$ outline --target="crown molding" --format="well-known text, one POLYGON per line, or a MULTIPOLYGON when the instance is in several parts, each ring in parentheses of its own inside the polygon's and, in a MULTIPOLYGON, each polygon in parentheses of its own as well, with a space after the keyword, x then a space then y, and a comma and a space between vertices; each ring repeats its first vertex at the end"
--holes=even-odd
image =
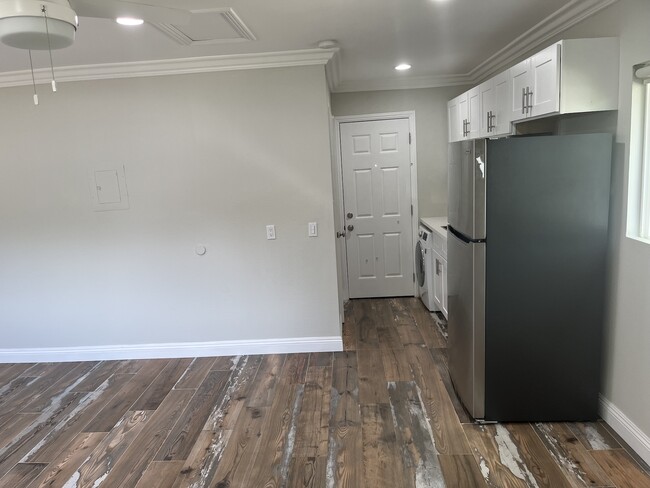
POLYGON ((473 83, 472 78, 467 75, 441 75, 439 76, 426 76, 395 78, 376 79, 372 80, 346 81, 339 83, 333 91, 337 93, 348 92, 371 91, 405 89, 415 89, 465 85, 473 83))
MULTIPOLYGON (((58 82, 65 82, 144 77, 200 73, 224 71, 303 66, 316 65, 326 65, 339 49, 309 49, 305 50, 234 55, 229 55, 198 57, 136 62, 70 66, 55 68, 55 74, 58 82)), ((32 83, 31 74, 29 70, 0 73, 0 88, 28 85, 32 83)), ((51 71, 47 68, 34 71, 36 83, 41 84, 51 83, 51 71)))
POLYGON ((543 20, 518 37, 467 73, 451 75, 392 78, 373 80, 341 81, 332 91, 337 93, 344 92, 372 91, 383 90, 429 88, 464 85, 473 85, 506 68, 513 64, 515 60, 540 47, 545 42, 594 14, 615 3, 620 0, 571 0, 566 5, 543 20))
POLYGON ((328 85, 330 92, 334 92, 340 84, 340 53, 339 48, 333 48, 334 52, 335 51, 330 60, 326 66, 326 76, 328 85))

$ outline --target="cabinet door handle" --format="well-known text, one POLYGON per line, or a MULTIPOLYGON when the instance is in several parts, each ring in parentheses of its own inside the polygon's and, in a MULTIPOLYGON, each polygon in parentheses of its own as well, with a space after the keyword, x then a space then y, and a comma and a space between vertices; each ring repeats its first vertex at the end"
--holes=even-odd
POLYGON ((528 105, 528 110, 529 108, 531 113, 532 113, 533 103, 533 92, 529 87, 528 92, 528 101, 527 99, 528 105))
POLYGON ((436 275, 440 275, 440 262, 437 258, 436 261, 436 275))
POLYGON ((523 87, 525 88, 522 88, 522 114, 525 114, 527 105, 526 102, 526 91, 527 87, 523 87))
POLYGON ((490 125, 491 123, 491 128, 492 132, 495 128, 496 130, 496 125, 494 122, 495 118, 496 120, 496 114, 495 116, 491 110, 490 114, 491 118, 490 125))
POLYGON ((491 112, 488 111, 486 115, 487 115, 487 132, 489 133, 491 130, 490 122, 491 116, 491 112))

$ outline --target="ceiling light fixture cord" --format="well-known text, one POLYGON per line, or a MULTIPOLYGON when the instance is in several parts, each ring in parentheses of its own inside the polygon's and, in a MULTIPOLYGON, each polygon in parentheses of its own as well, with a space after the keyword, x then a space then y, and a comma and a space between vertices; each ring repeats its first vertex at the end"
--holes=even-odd
POLYGON ((37 105, 39 104, 38 97, 36 90, 36 85, 35 81, 33 64, 32 57, 31 48, 29 51, 28 49, 30 63, 31 73, 33 85, 33 96, 34 104, 37 105))
POLYGON ((44 4, 41 9, 45 19, 45 24, 48 43, 48 47, 51 67, 52 80, 51 83, 53 92, 57 91, 56 83, 53 65, 52 52, 50 37, 49 30, 47 10, 44 4))

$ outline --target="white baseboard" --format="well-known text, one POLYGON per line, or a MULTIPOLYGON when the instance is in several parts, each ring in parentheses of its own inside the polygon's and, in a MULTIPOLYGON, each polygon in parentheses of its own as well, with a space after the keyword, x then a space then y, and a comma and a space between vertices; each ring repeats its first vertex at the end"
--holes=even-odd
POLYGON ((336 336, 330 337, 317 337, 227 341, 187 343, 173 343, 72 347, 13 349, 0 349, 0 363, 55 362, 111 360, 169 358, 204 357, 261 354, 275 354, 343 351, 342 337, 336 336))
POLYGON ((650 464, 650 437, 645 433, 624 414, 619 408, 606 398, 600 395, 600 404, 601 416, 613 430, 625 440, 630 446, 646 463, 650 464))

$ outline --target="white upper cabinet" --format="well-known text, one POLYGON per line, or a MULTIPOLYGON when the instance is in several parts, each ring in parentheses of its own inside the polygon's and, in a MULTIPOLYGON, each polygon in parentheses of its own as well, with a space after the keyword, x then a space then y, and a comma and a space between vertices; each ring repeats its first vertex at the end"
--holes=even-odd
POLYGON ((448 114, 449 136, 449 142, 455 142, 459 141, 463 138, 462 129, 462 120, 460 113, 460 106, 459 108, 460 96, 448 102, 448 114))
POLYGON ((459 113, 459 117, 461 124, 461 133, 460 140, 467 139, 468 132, 469 118, 469 93, 467 92, 459 97, 458 106, 459 113))
POLYGON ((511 121, 509 72, 504 72, 478 86, 480 105, 480 124, 479 137, 496 137, 506 135, 511 133, 511 121))
POLYGON ((478 87, 468 92, 467 92, 452 100, 448 104, 449 142, 455 142, 466 139, 472 139, 478 137, 480 128, 479 125, 480 109, 478 91, 478 87))
POLYGON ((495 103, 494 111, 492 115, 492 129, 490 133, 490 137, 507 135, 511 133, 511 117, 510 92, 510 73, 507 71, 498 75, 492 79, 494 85, 495 103))
POLYGON ((492 129, 492 116, 496 110, 496 97, 494 87, 494 80, 492 79, 483 83, 478 87, 479 93, 480 111, 481 115, 480 120, 479 137, 490 137, 492 129))
POLYGON ((562 114, 608 110, 618 110, 618 69, 619 47, 617 38, 588 39, 563 40, 545 49, 510 69, 511 84, 511 99, 513 103, 512 120, 517 121, 533 117, 539 117, 551 114, 562 114))
POLYGON ((479 87, 476 87, 468 92, 467 102, 468 108, 468 114, 466 128, 466 139, 474 139, 479 137, 481 116, 480 103, 480 94, 479 87))
MULTIPOLYGON (((549 115, 612 110, 618 110, 618 71, 619 47, 617 38, 586 39, 564 40, 554 44, 457 98, 457 111, 454 129, 450 128, 450 142, 481 137, 496 137, 511 134, 512 124, 531 118, 537 118, 549 115)), ((450 124, 453 117, 450 112, 450 124)))
POLYGON ((558 112, 560 96, 560 44, 555 44, 510 69, 510 75, 512 80, 511 91, 511 98, 513 103, 512 120, 518 120, 530 117, 535 117, 558 112))
POLYGON ((560 88, 560 44, 556 44, 542 51, 531 58, 531 88, 529 94, 529 105, 532 117, 558 112, 559 110, 560 88))
POLYGON ((527 59, 514 66, 510 70, 510 81, 511 120, 517 120, 525 117, 527 108, 527 91, 530 84, 531 74, 531 60, 527 59))

